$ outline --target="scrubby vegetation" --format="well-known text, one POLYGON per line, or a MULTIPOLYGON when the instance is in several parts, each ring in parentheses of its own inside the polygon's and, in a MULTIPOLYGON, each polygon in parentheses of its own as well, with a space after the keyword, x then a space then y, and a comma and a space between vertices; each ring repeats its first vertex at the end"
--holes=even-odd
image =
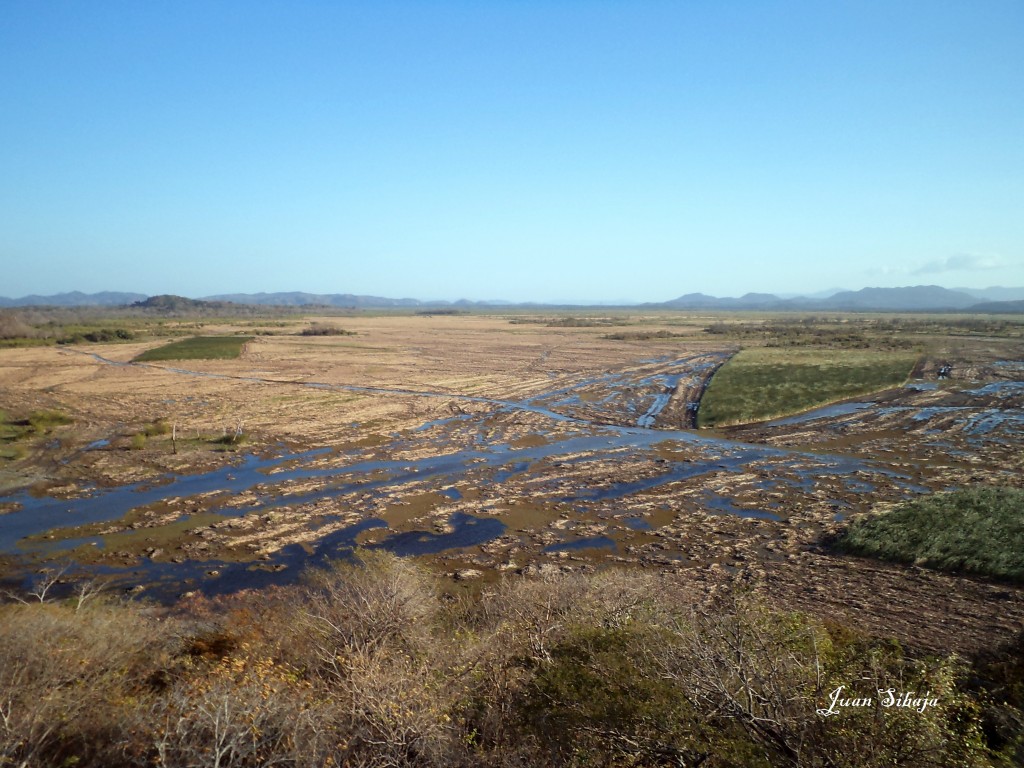
POLYGON ((552 318, 538 317, 517 317, 510 320, 510 324, 516 325, 525 324, 535 324, 559 328, 594 327, 601 327, 627 325, 631 324, 630 318, 564 316, 552 318))
POLYGON ((315 574, 303 587, 235 596, 214 604, 195 598, 170 611, 97 600, 0 606, 0 764, 26 766, 357 766, 659 766, 752 767, 1011 766, 1021 757, 1013 728, 986 732, 981 725, 996 717, 1005 725, 1020 717, 1016 698, 984 690, 985 674, 1006 671, 1007 656, 1000 652, 972 671, 955 659, 913 658, 895 644, 872 641, 804 616, 773 611, 749 597, 732 596, 704 609, 692 609, 684 584, 668 577, 617 572, 543 580, 509 579, 470 597, 443 596, 437 579, 407 561, 377 552, 359 554, 365 565, 343 564, 315 574), (936 703, 923 709, 884 707, 876 691, 890 688, 931 696, 936 703), (872 704, 819 715, 838 686, 851 694, 873 698, 872 704))
POLYGON ((1005 488, 972 488, 913 500, 888 511, 855 519, 835 542, 837 548, 845 552, 955 572, 975 574, 1024 583, 1024 490, 1005 488))
POLYGON ((821 405, 899 385, 905 381, 917 359, 915 355, 870 351, 778 349, 754 348, 742 350, 713 375, 702 401, 699 414, 699 426, 709 427, 765 420, 814 408, 821 405))
POLYGON ((310 327, 303 329, 300 333, 301 336, 355 336, 355 332, 349 331, 339 327, 327 324, 319 323, 312 323, 310 327))
POLYGON ((38 314, 38 312, 15 313, 8 311, 0 311, 0 346, 6 347, 87 343, 108 343, 133 340, 136 334, 127 327, 119 326, 97 325, 74 322, 59 325, 49 320, 32 326, 22 318, 26 314, 38 314))
POLYGON ((109 343, 134 340, 136 335, 130 330, 123 328, 100 328, 96 329, 65 329, 57 339, 57 344, 74 344, 86 342, 93 343, 109 343))
POLYGON ((53 428, 70 424, 73 420, 64 413, 54 410, 40 410, 31 412, 26 418, 18 419, 12 419, 4 412, 0 410, 0 458, 11 460, 22 458, 25 454, 24 443, 35 437, 48 434, 53 428))
POLYGON ((171 343, 145 352, 135 358, 138 362, 174 360, 213 359, 234 359, 240 356, 245 344, 253 339, 253 336, 196 336, 191 338, 171 343))
POLYGON ((674 333, 667 330, 660 330, 656 331, 643 331, 619 332, 603 335, 602 338, 612 340, 639 341, 658 339, 663 339, 680 338, 688 336, 689 334, 674 333))
POLYGON ((871 317, 843 315, 835 317, 807 315, 792 317, 770 316, 760 321, 722 319, 705 327, 704 332, 710 335, 757 343, 770 347, 803 347, 814 346, 841 349, 905 350, 918 348, 934 336, 996 336, 1009 338, 1020 337, 1024 327, 1020 321, 980 316, 966 317, 871 317))

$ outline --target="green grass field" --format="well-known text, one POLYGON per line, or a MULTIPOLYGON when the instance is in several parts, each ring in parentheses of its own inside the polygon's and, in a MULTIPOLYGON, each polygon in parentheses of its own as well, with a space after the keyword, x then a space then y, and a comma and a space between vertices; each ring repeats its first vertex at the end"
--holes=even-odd
POLYGON ((836 542, 836 548, 847 553, 924 566, 941 570, 975 574, 1016 581, 1024 580, 1024 490, 1003 488, 975 488, 922 498, 904 504, 888 512, 854 520, 836 542))
POLYGON ((135 358, 136 362, 146 362, 172 360, 218 359, 233 359, 239 357, 245 344, 255 338, 251 336, 196 336, 159 347, 145 352, 135 358))
POLYGON ((714 375, 702 399, 699 412, 699 427, 709 427, 762 421, 800 412, 830 403, 903 384, 917 360, 917 355, 907 353, 857 350, 754 348, 740 351, 714 375))

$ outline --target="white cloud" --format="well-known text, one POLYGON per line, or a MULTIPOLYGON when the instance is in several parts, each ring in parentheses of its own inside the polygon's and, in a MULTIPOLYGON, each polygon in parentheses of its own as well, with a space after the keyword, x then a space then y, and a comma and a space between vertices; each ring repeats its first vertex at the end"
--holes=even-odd
POLYGON ((999 269, 1010 266, 1005 260, 997 256, 986 256, 968 253, 958 253, 943 259, 933 260, 916 269, 912 274, 918 275, 965 271, 986 271, 999 269))

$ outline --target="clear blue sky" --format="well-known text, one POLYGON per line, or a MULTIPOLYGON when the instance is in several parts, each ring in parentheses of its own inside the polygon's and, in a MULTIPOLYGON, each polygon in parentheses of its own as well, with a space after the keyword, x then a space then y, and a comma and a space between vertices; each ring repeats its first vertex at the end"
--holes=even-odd
POLYGON ((695 291, 721 295, 921 284, 953 286, 1024 285, 1024 4, 1021 0, 804 2, 475 1, 459 2, 59 2, 4 0, 0 19, 0 296, 107 289, 200 296, 226 292, 295 290, 456 299, 659 301, 695 291))

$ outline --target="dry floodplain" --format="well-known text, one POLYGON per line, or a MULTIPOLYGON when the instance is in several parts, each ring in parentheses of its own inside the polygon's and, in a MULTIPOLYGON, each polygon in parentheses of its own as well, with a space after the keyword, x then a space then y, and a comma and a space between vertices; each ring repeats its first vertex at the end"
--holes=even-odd
POLYGON ((297 580, 303 571, 364 545, 418 558, 451 577, 452 589, 471 588, 509 574, 531 575, 610 568, 655 569, 685 574, 707 598, 740 585, 784 606, 847 622, 927 649, 966 652, 1011 638, 1024 621, 1024 591, 1020 587, 836 554, 827 543, 847 518, 927 493, 976 485, 1021 486, 1024 424, 1024 345, 1016 338, 932 334, 908 352, 907 381, 810 412, 716 430, 693 430, 707 382, 750 338, 726 332, 707 333, 708 318, 655 315, 588 323, 545 322, 547 316, 493 315, 395 315, 307 318, 289 326, 222 323, 203 327, 203 335, 252 334, 238 359, 132 362, 169 340, 0 350, 0 407, 11 420, 45 412, 65 415, 70 422, 49 424, 0 463, 0 553, 6 585, 23 589, 61 567, 67 580, 94 576, 163 601, 196 591, 215 594, 297 580), (310 323, 343 328, 353 335, 298 335, 310 323))

